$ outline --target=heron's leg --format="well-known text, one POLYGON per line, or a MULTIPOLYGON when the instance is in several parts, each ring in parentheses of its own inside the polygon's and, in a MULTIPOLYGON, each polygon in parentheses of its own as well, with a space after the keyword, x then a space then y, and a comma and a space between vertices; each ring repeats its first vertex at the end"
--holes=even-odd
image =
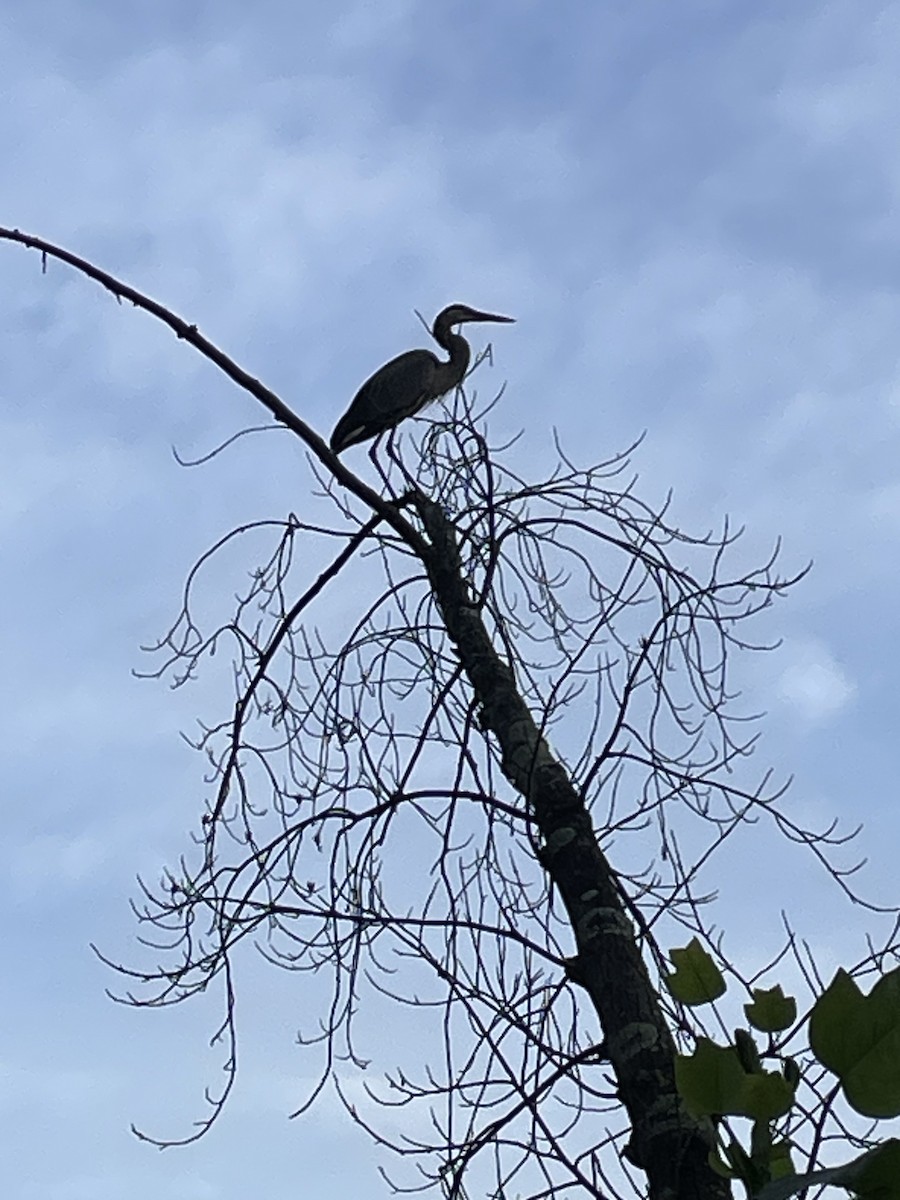
POLYGON ((406 467, 395 447, 394 437, 396 432, 396 427, 389 432, 386 447, 386 453, 393 463, 397 466, 408 486, 417 491, 417 483, 406 467))
POLYGON ((377 456, 377 449, 381 440, 381 435, 379 434, 372 443, 368 452, 368 455, 371 461, 389 494, 391 490, 389 479, 382 466, 377 456))

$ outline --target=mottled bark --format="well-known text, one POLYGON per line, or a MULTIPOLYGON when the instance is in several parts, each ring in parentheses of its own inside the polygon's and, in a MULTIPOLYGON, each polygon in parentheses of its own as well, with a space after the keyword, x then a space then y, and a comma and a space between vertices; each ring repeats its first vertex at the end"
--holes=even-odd
POLYGON ((583 798, 549 748, 520 693, 510 666, 500 658, 463 578, 453 526, 437 505, 418 495, 416 502, 431 544, 426 564, 437 602, 481 710, 483 726, 499 740, 504 775, 525 800, 540 832, 542 862, 567 908, 577 949, 573 972, 590 997, 600 1020, 609 1059, 632 1127, 628 1158, 647 1173, 649 1200, 723 1200, 731 1195, 728 1184, 707 1165, 711 1141, 702 1126, 685 1113, 677 1095, 674 1077, 674 1043, 637 943, 634 929, 619 892, 616 876, 599 844, 583 798))

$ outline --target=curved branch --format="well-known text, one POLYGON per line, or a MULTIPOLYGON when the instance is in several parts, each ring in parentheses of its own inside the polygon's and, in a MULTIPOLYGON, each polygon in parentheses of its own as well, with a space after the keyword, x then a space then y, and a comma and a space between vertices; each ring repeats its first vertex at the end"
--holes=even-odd
POLYGON ((48 257, 65 263, 109 291, 120 303, 124 299, 159 320, 216 366, 235 383, 261 403, 271 414, 304 442, 309 449, 341 484, 382 518, 416 553, 422 553, 425 548, 420 535, 399 511, 398 504, 387 501, 348 469, 320 436, 273 392, 239 365, 200 333, 196 325, 187 322, 172 311, 84 259, 43 239, 18 230, 0 227, 0 238, 41 252, 45 271, 48 257))

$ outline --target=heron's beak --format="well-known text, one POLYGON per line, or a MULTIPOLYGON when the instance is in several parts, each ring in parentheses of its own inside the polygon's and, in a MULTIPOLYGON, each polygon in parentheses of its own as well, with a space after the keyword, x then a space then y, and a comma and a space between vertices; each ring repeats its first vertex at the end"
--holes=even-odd
POLYGON ((493 322, 508 323, 515 323, 515 319, 507 316, 500 315, 482 312, 475 312, 466 320, 470 321, 493 322))

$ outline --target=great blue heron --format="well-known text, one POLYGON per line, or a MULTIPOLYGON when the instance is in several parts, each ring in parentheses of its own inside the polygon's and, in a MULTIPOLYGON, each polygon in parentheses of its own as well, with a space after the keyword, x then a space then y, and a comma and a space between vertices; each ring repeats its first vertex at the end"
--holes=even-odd
POLYGON ((429 350, 417 349, 401 354, 380 368, 360 388, 347 411, 338 422, 330 439, 331 450, 337 454, 355 444, 371 439, 390 429, 453 389, 462 381, 470 362, 470 346, 463 336, 453 331, 453 327, 468 322, 513 322, 513 318, 478 311, 461 304, 453 304, 442 310, 433 323, 432 334, 438 344, 449 352, 449 361, 443 362, 429 350))

